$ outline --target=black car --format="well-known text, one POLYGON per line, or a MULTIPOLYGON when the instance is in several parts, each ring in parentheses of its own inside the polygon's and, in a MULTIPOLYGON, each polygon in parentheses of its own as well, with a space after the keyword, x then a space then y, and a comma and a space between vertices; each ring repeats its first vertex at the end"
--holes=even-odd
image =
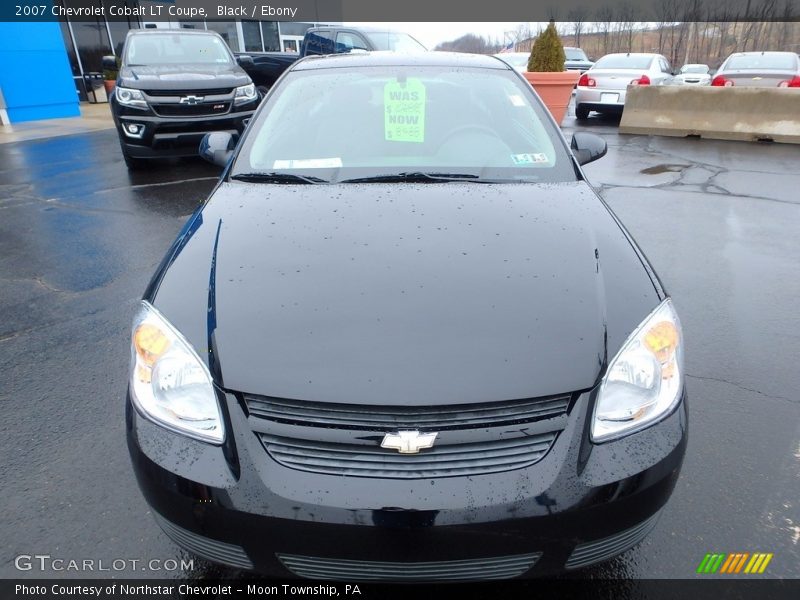
MULTIPOLYGON (((216 32, 185 30, 168 31, 155 29, 130 31, 126 39, 114 92, 110 98, 111 111, 119 136, 122 153, 128 168, 137 168, 146 164, 143 160, 168 156, 197 156, 199 142, 206 133, 218 130, 239 135, 258 104, 259 94, 250 78, 238 64, 222 38, 216 32)), ((110 68, 114 66, 115 57, 110 57, 110 68)))
POLYGON ((207 202, 190 218, 153 278, 133 324, 131 377, 127 403, 127 439, 139 485, 164 531, 180 546, 207 559, 268 574, 342 580, 456 580, 528 577, 575 569, 613 557, 636 544, 653 528, 678 478, 688 435, 681 328, 671 300, 635 242, 586 180, 579 165, 603 156, 606 144, 593 134, 575 133, 570 147, 528 83, 508 65, 493 57, 438 53, 425 54, 369 53, 301 59, 267 95, 237 147, 228 133, 207 135, 201 154, 226 168, 207 202))

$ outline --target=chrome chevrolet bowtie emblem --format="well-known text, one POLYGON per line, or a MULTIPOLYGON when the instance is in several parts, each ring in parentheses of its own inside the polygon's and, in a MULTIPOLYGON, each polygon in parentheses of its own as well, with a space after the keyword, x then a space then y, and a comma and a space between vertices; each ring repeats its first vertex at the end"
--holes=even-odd
POLYGON ((397 450, 400 453, 408 454, 417 453, 422 449, 428 448, 432 447, 437 436, 437 432, 429 433, 422 433, 417 430, 403 430, 396 433, 388 433, 384 437, 380 447, 397 450))
POLYGON ((192 95, 181 97, 180 102, 182 104, 195 105, 203 101, 204 97, 200 97, 192 95))

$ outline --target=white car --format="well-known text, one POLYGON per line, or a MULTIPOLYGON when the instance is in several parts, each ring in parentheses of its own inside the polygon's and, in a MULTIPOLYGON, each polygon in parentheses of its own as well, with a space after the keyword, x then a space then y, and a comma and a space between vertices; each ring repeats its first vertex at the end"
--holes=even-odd
POLYGON ((582 120, 586 119, 591 111, 604 112, 621 112, 624 107, 628 85, 663 85, 672 83, 674 77, 668 60, 663 55, 644 53, 628 53, 626 54, 609 54, 598 60, 593 67, 581 76, 577 85, 575 105, 577 119, 582 120))
POLYGON ((530 56, 530 52, 505 52, 496 54, 494 55, 508 64, 513 68, 519 72, 523 72, 527 71, 527 67, 530 56))
POLYGON ((711 81, 711 75, 709 66, 705 64, 687 64, 681 67, 679 74, 674 77, 673 85, 686 85, 699 86, 710 85, 711 81))

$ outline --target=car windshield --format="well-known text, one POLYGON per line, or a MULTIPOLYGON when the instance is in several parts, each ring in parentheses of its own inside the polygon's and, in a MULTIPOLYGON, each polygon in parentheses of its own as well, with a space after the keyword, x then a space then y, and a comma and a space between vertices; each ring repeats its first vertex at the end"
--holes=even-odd
POLYGON ((595 69, 635 69, 637 70, 648 69, 653 60, 653 56, 631 55, 608 55, 599 59, 594 66, 595 69))
POLYGON ((582 49, 574 48, 565 48, 564 51, 565 51, 566 59, 572 61, 588 61, 587 57, 582 49))
POLYGON ((784 54, 771 54, 741 55, 733 56, 729 58, 723 70, 794 70, 798 68, 798 62, 796 57, 788 53, 784 54))
POLYGON ((167 33, 162 34, 148 34, 131 36, 127 44, 125 63, 130 66, 139 65, 202 64, 218 64, 223 65, 231 63, 231 58, 228 50, 223 40, 216 35, 167 33))
POLYGON ((494 55, 513 67, 527 67, 528 62, 530 57, 529 53, 502 53, 494 55))
POLYGON ((681 73, 704 74, 709 74, 709 67, 705 65, 684 65, 681 69, 681 73))
POLYGON ((422 52, 427 50, 422 44, 408 34, 399 32, 366 32, 366 35, 372 43, 376 50, 402 52, 422 52))
POLYGON ((478 181, 575 181, 576 173, 559 134, 526 83, 509 70, 444 66, 382 66, 372 67, 293 70, 269 96, 259 118, 246 137, 231 174, 257 181, 257 174, 297 174, 328 182, 389 176, 419 179, 428 176, 478 181))

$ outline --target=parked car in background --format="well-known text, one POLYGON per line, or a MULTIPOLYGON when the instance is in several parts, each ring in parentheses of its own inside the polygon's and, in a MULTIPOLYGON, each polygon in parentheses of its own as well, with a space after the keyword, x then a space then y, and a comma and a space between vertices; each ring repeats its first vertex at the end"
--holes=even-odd
POLYGON ((390 51, 407 53, 424 52, 427 48, 407 33, 380 28, 366 27, 355 28, 332 26, 320 26, 307 30, 302 41, 299 53, 274 52, 256 53, 236 53, 237 59, 256 85, 262 94, 266 93, 285 70, 300 58, 307 56, 348 53, 352 51, 390 51))
POLYGON ((680 68, 679 73, 674 77, 672 85, 691 85, 698 86, 709 85, 711 81, 710 66, 703 64, 687 64, 680 68))
POLYGON ((603 56, 585 73, 579 79, 575 97, 576 117, 580 120, 586 119, 591 111, 620 113, 624 108, 626 92, 629 85, 662 85, 671 83, 674 77, 668 60, 663 55, 646 53, 622 53, 603 56))
POLYGON ((580 70, 582 73, 590 69, 595 64, 585 53, 581 48, 569 47, 564 47, 564 51, 566 56, 565 67, 566 70, 580 70))
POLYGON ((711 81, 711 86, 732 87, 781 87, 800 88, 800 58, 795 52, 742 52, 730 55, 722 64, 711 81))
POLYGON ((281 578, 292 576, 350 581, 507 579, 569 571, 610 559, 640 542, 652 530, 677 481, 688 439, 682 332, 672 301, 634 240, 586 180, 580 166, 604 156, 607 144, 597 135, 577 131, 569 145, 530 84, 494 57, 438 52, 411 54, 374 52, 299 61, 281 78, 263 102, 237 146, 229 133, 210 133, 200 154, 225 168, 209 199, 190 218, 151 281, 133 323, 126 434, 137 481, 161 527, 177 544, 207 559, 281 578))
MULTIPOLYGON (((258 105, 259 94, 251 79, 239 65, 222 37, 212 31, 154 30, 133 30, 128 33, 121 57, 121 63, 114 91, 109 101, 112 115, 119 137, 122 154, 129 169, 142 167, 146 160, 168 156, 197 156, 199 142, 207 132, 218 131, 239 135, 258 105)), ((108 56, 103 58, 104 67, 116 68, 116 57, 108 56)))
POLYGON ((530 52, 506 52, 495 54, 496 57, 502 60, 519 72, 523 72, 527 71, 527 67, 530 56, 530 52))

